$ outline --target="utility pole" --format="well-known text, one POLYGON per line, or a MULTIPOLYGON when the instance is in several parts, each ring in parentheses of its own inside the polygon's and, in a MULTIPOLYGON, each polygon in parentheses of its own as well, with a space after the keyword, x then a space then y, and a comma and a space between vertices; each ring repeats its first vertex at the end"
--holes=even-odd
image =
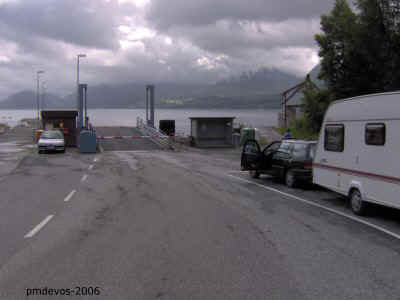
POLYGON ((40 93, 39 89, 40 89, 39 83, 40 79, 40 74, 42 74, 45 72, 42 70, 40 70, 36 72, 37 86, 36 96, 37 104, 37 128, 39 128, 40 120, 40 93))
MULTIPOLYGON (((80 58, 85 58, 86 56, 86 54, 78 54, 77 57, 77 78, 76 95, 76 99, 78 111, 81 106, 80 102, 79 79, 79 68, 80 58)), ((83 116, 79 116, 79 119, 83 118, 81 117, 83 116)), ((82 126, 82 124, 79 124, 79 126, 82 126)), ((80 111, 79 113, 81 113, 80 111)), ((79 129, 80 131, 80 128, 79 129)))
POLYGON ((41 91, 41 99, 42 97, 41 102, 41 107, 40 105, 41 110, 45 109, 46 107, 45 99, 46 89, 46 81, 44 81, 42 82, 41 91))

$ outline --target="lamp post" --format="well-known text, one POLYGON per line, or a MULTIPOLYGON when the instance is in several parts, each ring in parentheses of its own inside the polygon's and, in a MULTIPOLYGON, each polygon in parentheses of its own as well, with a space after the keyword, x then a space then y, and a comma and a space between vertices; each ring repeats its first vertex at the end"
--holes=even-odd
POLYGON ((40 70, 36 72, 37 82, 37 126, 39 129, 40 119, 40 101, 39 88, 40 74, 42 74, 45 72, 42 70, 40 70))
MULTIPOLYGON (((86 56, 86 54, 78 54, 77 57, 77 79, 76 96, 77 108, 81 107, 80 106, 79 99, 79 66, 80 58, 85 58, 86 56)), ((82 126, 82 124, 77 124, 80 126, 82 126)), ((79 129, 80 131, 80 128, 79 129)))
POLYGON ((47 87, 46 85, 46 81, 42 81, 41 84, 41 100, 40 109, 42 110, 46 108, 45 97, 47 87))
POLYGON ((78 54, 77 57, 77 87, 79 87, 79 66, 80 58, 85 58, 86 56, 86 54, 78 54))

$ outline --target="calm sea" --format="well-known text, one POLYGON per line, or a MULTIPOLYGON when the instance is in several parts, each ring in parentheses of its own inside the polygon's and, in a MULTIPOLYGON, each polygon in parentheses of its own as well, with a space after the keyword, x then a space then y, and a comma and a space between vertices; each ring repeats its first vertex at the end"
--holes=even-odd
MULTIPOLYGON (((158 126, 159 120, 175 120, 176 128, 177 131, 188 135, 190 131, 190 117, 235 117, 235 123, 241 123, 253 127, 258 128, 277 125, 278 110, 243 110, 225 109, 221 110, 185 109, 159 109, 155 111, 156 125, 158 126)), ((141 109, 92 109, 87 112, 91 122, 96 126, 136 126, 137 117, 145 119, 145 110, 141 109)), ((28 118, 35 118, 37 113, 33 110, 0 110, 0 123, 6 123, 14 127, 21 119, 28 118)))

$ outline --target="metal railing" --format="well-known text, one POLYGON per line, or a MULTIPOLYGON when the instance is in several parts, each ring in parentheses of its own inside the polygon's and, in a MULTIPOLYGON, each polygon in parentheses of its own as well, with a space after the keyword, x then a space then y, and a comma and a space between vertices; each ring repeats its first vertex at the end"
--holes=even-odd
POLYGON ((142 119, 138 117, 137 120, 137 127, 141 133, 141 134, 146 136, 150 136, 151 140, 152 140, 157 144, 164 149, 173 149, 173 142, 169 136, 160 130, 152 127, 144 123, 142 119))

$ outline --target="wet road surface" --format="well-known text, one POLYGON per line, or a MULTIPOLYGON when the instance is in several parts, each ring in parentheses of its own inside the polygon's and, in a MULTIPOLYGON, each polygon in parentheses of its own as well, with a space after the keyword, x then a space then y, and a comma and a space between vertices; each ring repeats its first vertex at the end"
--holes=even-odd
MULTIPOLYGON (((347 217, 298 200, 290 195, 351 215, 346 202, 328 191, 309 189, 289 190, 268 176, 255 181, 238 171, 239 160, 225 156, 223 152, 202 152, 134 151, 106 152, 94 155, 81 155, 71 149, 65 154, 42 155, 32 152, 24 159, 16 170, 0 183, 2 194, 0 202, 0 236, 2 243, 0 254, 0 299, 25 299, 28 289, 52 288, 59 291, 79 287, 99 287, 100 295, 83 297, 73 294, 72 299, 400 299, 400 240, 377 229, 347 217)), ((400 220, 398 211, 384 209, 365 220, 400 234, 400 220)), ((52 298, 32 294, 29 299, 52 298)))

